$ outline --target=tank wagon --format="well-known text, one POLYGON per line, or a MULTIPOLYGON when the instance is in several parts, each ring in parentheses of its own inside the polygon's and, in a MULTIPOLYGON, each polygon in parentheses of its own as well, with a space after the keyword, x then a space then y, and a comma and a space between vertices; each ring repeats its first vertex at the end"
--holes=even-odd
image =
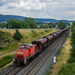
POLYGON ((47 39, 47 43, 46 41, 47 45, 50 45, 53 41, 53 37, 55 36, 51 35, 49 35, 42 38, 46 38, 47 39))
POLYGON ((34 57, 35 57, 36 54, 40 52, 41 49, 43 52, 43 48, 44 49, 53 42, 57 39, 64 33, 69 29, 71 28, 69 27, 68 27, 64 29, 53 33, 43 37, 36 40, 32 41, 32 44, 26 43, 21 45, 20 47, 21 48, 16 51, 16 56, 17 57, 13 58, 13 62, 17 64, 26 64, 34 57))
POLYGON ((31 44, 36 44, 39 50, 40 49, 44 49, 47 45, 47 39, 45 38, 40 38, 31 42, 33 43, 31 44))

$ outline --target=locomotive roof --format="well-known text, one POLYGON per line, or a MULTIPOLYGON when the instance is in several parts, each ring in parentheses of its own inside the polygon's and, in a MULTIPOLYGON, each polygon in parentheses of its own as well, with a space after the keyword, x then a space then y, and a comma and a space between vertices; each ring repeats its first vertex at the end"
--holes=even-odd
POLYGON ((21 48, 23 49, 19 49, 22 50, 26 50, 30 48, 21 48))
POLYGON ((21 47, 23 45, 34 46, 34 44, 26 43, 22 44, 21 47))

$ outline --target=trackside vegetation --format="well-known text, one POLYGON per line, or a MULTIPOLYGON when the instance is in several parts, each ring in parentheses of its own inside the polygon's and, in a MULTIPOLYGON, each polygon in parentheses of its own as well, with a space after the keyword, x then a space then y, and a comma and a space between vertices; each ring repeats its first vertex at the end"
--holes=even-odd
POLYGON ((68 63, 70 64, 63 65, 58 73, 58 74, 55 75, 75 75, 75 63, 70 63, 72 64, 68 63))
MULTIPOLYGON (((71 40, 70 46, 72 47, 69 50, 71 52, 69 53, 69 57, 66 59, 67 62, 65 64, 62 64, 62 66, 60 68, 57 65, 58 60, 57 61, 56 63, 55 66, 57 66, 57 68, 53 67, 54 69, 56 69, 56 72, 55 73, 53 73, 54 70, 53 71, 51 69, 50 72, 52 72, 52 73, 50 73, 50 75, 75 75, 75 21, 72 23, 72 28, 71 28, 71 37, 70 37, 70 40, 71 40), (59 70, 57 70, 59 68, 59 70)), ((63 56, 61 59, 63 58, 63 60, 65 60, 65 58, 67 57, 67 53, 64 59, 63 56)), ((68 46, 69 49, 68 43, 66 46, 68 46)), ((61 62, 58 63, 60 65, 61 62)), ((57 58, 58 59, 58 58, 57 58)), ((65 61, 64 61, 65 62, 65 61)))
POLYGON ((0 69, 7 64, 11 62, 14 56, 14 54, 10 55, 8 55, 1 58, 0 59, 0 69))
POLYGON ((15 34, 14 32, 13 38, 19 41, 22 39, 20 38, 24 38, 23 37, 19 31, 17 29, 15 34))
POLYGON ((75 20, 72 25, 71 32, 72 32, 71 37, 71 45, 72 47, 70 57, 68 61, 68 64, 63 66, 62 67, 58 73, 57 75, 75 75, 75 20))
POLYGON ((70 49, 72 48, 70 44, 71 44, 71 39, 70 41, 71 37, 71 32, 67 38, 66 37, 66 42, 64 44, 62 48, 57 56, 56 63, 52 65, 50 71, 46 74, 49 75, 56 75, 58 73, 62 66, 68 63, 67 60, 69 59, 71 51, 70 53, 70 49))

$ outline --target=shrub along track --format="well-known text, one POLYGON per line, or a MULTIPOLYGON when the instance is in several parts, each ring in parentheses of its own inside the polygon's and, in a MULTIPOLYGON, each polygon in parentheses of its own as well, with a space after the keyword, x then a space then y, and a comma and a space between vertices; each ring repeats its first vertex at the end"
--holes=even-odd
POLYGON ((15 75, 18 74, 19 71, 23 69, 24 67, 25 69, 21 74, 22 75, 36 75, 41 68, 45 63, 51 55, 59 45, 61 42, 62 41, 63 41, 68 33, 68 31, 64 34, 52 44, 51 45, 49 49, 49 47, 44 51, 42 51, 44 52, 39 55, 40 57, 41 58, 37 58, 34 60, 38 60, 33 63, 29 63, 32 65, 25 66, 27 67, 25 68, 26 67, 24 66, 20 66, 12 69, 5 74, 6 75, 13 75, 11 74, 15 75))

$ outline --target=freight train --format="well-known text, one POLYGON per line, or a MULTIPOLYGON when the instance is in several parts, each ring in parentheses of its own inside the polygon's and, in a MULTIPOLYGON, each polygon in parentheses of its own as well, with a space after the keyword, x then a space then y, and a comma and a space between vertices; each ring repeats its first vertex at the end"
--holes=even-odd
POLYGON ((32 41, 32 44, 26 43, 21 45, 20 47, 21 48, 16 51, 16 56, 13 60, 13 63, 18 64, 27 64, 31 59, 31 58, 35 57, 36 54, 40 52, 40 50, 43 50, 53 42, 57 39, 64 33, 71 28, 69 27, 68 27, 64 29, 53 33, 43 37, 36 40, 32 41))

